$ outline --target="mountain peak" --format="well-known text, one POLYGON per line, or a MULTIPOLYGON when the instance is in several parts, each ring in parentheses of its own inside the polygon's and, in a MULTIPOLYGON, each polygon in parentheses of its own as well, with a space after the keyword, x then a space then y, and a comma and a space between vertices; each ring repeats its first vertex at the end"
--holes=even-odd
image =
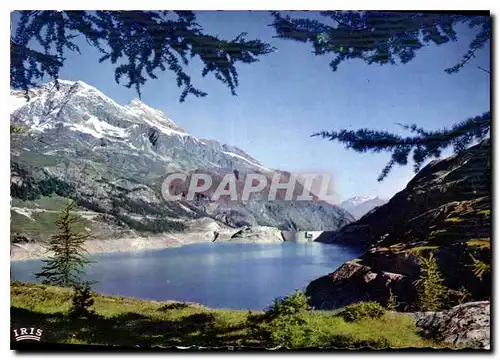
MULTIPOLYGON (((80 80, 75 81, 71 80, 58 79, 57 81, 61 87, 61 85, 71 86, 78 86, 84 89, 91 90, 101 93, 101 92, 94 87, 80 80)), ((50 86, 55 86, 56 81, 52 81, 46 84, 50 86)))
POLYGON ((135 98, 129 102, 126 106, 129 107, 148 107, 149 109, 149 106, 148 106, 142 102, 139 98, 135 98))
POLYGON ((148 116, 152 117, 158 124, 166 124, 169 128, 180 132, 185 133, 185 130, 177 125, 175 122, 170 119, 160 110, 151 107, 147 105, 138 98, 135 98, 129 102, 125 107, 131 111, 137 114, 148 116))
POLYGON ((375 207, 383 204, 388 201, 381 199, 377 196, 354 196, 342 202, 340 206, 351 213, 354 217, 359 218, 361 217, 375 207))
POLYGON ((378 196, 354 196, 352 197, 347 199, 343 202, 346 203, 359 204, 372 200, 379 199, 378 196))

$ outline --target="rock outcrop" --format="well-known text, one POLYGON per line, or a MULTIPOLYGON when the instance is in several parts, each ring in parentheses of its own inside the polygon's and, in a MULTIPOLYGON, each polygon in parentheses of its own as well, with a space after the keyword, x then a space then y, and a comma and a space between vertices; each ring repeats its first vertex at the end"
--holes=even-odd
POLYGON ((437 312, 422 312, 414 313, 416 327, 420 330, 422 337, 430 338, 450 347, 459 348, 490 349, 490 301, 483 301, 481 302, 472 302, 459 305, 445 311, 437 312))
POLYGON ((406 296, 398 298, 398 302, 401 306, 406 303, 412 298, 413 294, 411 279, 401 274, 393 273, 382 271, 378 272, 369 267, 353 262, 347 262, 334 272, 313 281, 309 284, 306 290, 306 294, 310 299, 310 304, 316 309, 335 309, 343 307, 349 304, 364 301, 376 301, 386 306, 393 293, 403 294, 406 296))
POLYGON ((390 290, 400 303, 399 310, 409 310, 415 299, 412 283, 420 276, 420 256, 428 256, 429 251, 435 253, 440 272, 449 291, 449 299, 444 308, 456 305, 462 296, 469 300, 488 300, 491 294, 490 264, 491 260, 490 233, 490 194, 491 178, 490 155, 491 145, 488 139, 461 153, 439 161, 433 161, 420 171, 409 183, 405 189, 394 196, 388 203, 377 208, 359 220, 345 226, 338 231, 327 233, 317 240, 322 242, 361 246, 365 247, 365 253, 354 262, 346 263, 334 272, 312 282, 307 289, 313 305, 323 308, 337 308, 356 301, 365 300, 379 301, 384 305, 388 300, 390 290))
POLYGON ((248 226, 242 228, 231 237, 230 242, 235 243, 280 243, 284 241, 280 230, 276 228, 263 226, 256 226, 252 227, 248 226))

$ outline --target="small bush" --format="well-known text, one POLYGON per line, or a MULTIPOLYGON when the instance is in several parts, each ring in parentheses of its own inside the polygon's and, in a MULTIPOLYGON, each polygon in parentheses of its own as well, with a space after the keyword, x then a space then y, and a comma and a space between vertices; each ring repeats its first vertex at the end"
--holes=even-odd
POLYGON ((306 313, 309 308, 307 298, 303 292, 296 290, 297 291, 280 299, 274 299, 273 303, 267 311, 262 315, 254 315, 250 313, 247 318, 247 322, 250 336, 255 340, 269 347, 282 346, 288 348, 303 348, 310 345, 314 330, 308 324, 305 318, 306 313))
POLYGON ((90 284, 87 283, 83 284, 77 284, 73 285, 74 291, 71 308, 69 310, 69 314, 71 318, 87 318, 91 317, 96 314, 94 311, 89 309, 94 303, 92 297, 90 284))
POLYGON ((375 302, 358 302, 347 306, 337 314, 340 316, 347 322, 356 322, 368 318, 376 319, 380 318, 384 315, 386 311, 379 303, 375 302))
POLYGON ((265 327, 268 336, 267 339, 271 346, 282 346, 288 348, 303 348, 308 347, 312 343, 311 338, 314 332, 314 330, 308 325, 306 320, 300 316, 288 316, 284 317, 279 317, 272 320, 265 327))
POLYGON ((271 318, 275 318, 281 316, 291 316, 298 315, 310 309, 308 305, 308 299, 302 291, 297 290, 293 293, 288 295, 281 299, 274 299, 272 304, 269 309, 264 313, 271 318))

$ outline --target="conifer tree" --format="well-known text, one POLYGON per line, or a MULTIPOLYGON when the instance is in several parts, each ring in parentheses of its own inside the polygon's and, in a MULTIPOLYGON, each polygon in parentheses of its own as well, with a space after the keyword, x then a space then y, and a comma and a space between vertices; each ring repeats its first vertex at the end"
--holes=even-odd
POLYGON ((83 247, 84 242, 93 235, 81 227, 79 219, 72 211, 75 207, 75 203, 72 201, 61 210, 56 221, 57 231, 51 238, 48 245, 48 250, 54 253, 47 259, 42 260, 44 263, 41 272, 34 275, 38 278, 42 278, 43 283, 67 287, 82 283, 82 279, 85 272, 85 267, 89 262, 86 256, 86 251, 83 247))
POLYGON ((72 305, 69 311, 69 316, 73 318, 80 318, 84 317, 88 318, 96 315, 95 311, 88 309, 95 303, 92 297, 91 288, 91 282, 84 282, 80 284, 74 284, 73 287, 74 292, 72 300, 72 305))
POLYGON ((443 279, 440 273, 436 259, 433 252, 431 252, 428 257, 419 256, 420 268, 420 274, 419 279, 414 282, 417 296, 416 303, 419 311, 436 311, 441 308, 446 297, 447 288, 443 284, 443 279))

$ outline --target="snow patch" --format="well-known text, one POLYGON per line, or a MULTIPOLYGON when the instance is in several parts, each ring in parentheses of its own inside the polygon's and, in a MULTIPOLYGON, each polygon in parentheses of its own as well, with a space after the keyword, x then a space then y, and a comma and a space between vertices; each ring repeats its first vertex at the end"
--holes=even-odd
POLYGON ((177 135, 183 137, 188 135, 171 120, 160 110, 154 109, 143 103, 139 99, 134 99, 126 106, 124 108, 135 117, 137 117, 141 120, 152 126, 156 127, 162 132, 168 135, 177 135))
POLYGON ((93 116, 92 116, 83 124, 72 124, 70 128, 80 132, 89 134, 97 138, 112 137, 125 138, 129 135, 126 129, 125 129, 114 126, 104 121, 102 121, 93 116))
POLYGON ((11 114, 28 103, 28 101, 24 97, 13 95, 10 96, 9 106, 10 114, 11 114))
POLYGON ((374 200, 377 199, 377 196, 366 197, 360 196, 356 196, 346 200, 342 203, 344 206, 348 204, 350 205, 357 206, 368 201, 374 200))
POLYGON ((270 172, 271 170, 253 162, 240 155, 230 152, 221 151, 224 153, 232 157, 236 157, 237 158, 245 161, 253 166, 261 169, 265 171, 269 171, 270 172))
POLYGON ((140 119, 152 126, 157 128, 163 133, 170 136, 175 135, 179 136, 182 138, 186 137, 184 136, 190 136, 186 133, 180 132, 181 131, 174 130, 163 125, 157 121, 148 119, 149 118, 144 117, 140 119))

